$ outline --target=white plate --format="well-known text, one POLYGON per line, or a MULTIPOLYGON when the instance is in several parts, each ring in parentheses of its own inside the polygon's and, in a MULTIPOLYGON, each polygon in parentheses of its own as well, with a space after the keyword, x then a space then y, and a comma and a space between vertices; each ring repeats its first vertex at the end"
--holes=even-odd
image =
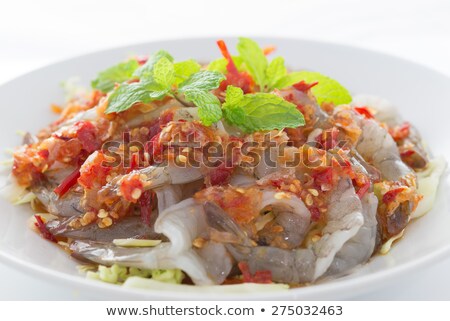
MULTIPOLYGON (((425 268, 450 254, 450 216, 447 177, 442 183, 433 211, 409 226, 404 237, 388 255, 376 257, 355 273, 344 278, 308 287, 273 293, 236 294, 232 295, 191 294, 185 293, 132 290, 85 279, 75 270, 77 263, 65 253, 29 230, 25 224, 32 211, 28 206, 15 207, 0 199, 0 259, 5 262, 37 277, 45 277, 50 282, 65 283, 68 289, 96 293, 106 299, 307 299, 341 299, 384 286, 396 279, 410 277, 412 282, 414 270, 425 268)), ((304 68, 319 71, 337 79, 354 93, 366 93, 384 97, 397 105, 402 115, 417 126, 435 155, 441 155, 450 160, 450 142, 448 138, 450 123, 450 79, 437 72, 407 61, 382 54, 345 46, 300 40, 275 38, 277 39, 257 39, 261 45, 277 45, 277 54, 284 56, 289 66, 295 69, 304 68)), ((15 134, 17 130, 37 131, 56 118, 49 110, 50 103, 63 101, 60 82, 77 75, 87 84, 101 70, 135 53, 148 54, 164 48, 178 59, 194 58, 205 62, 220 55, 214 39, 186 39, 143 44, 104 51, 64 61, 32 72, 0 86, 1 117, 0 122, 1 134, 0 151, 20 144, 20 138, 15 134)), ((234 48, 235 40, 227 39, 229 48, 234 48)))

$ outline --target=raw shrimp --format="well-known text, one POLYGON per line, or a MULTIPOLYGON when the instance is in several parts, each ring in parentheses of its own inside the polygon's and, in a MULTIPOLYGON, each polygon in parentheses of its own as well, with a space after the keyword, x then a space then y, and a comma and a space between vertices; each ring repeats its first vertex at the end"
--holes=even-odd
POLYGON ((63 197, 59 197, 52 191, 43 186, 38 187, 32 187, 31 190, 35 194, 37 198, 47 210, 51 214, 63 217, 74 217, 84 213, 85 211, 82 205, 81 206, 81 201, 83 194, 79 192, 71 191, 67 192, 63 197))
POLYGON ((191 249, 182 253, 175 255, 170 251, 171 243, 163 243, 153 248, 122 248, 109 243, 101 243, 80 241, 76 241, 71 244, 70 248, 73 252, 74 257, 82 260, 86 260, 100 264, 109 266, 116 263, 129 267, 135 267, 145 269, 180 269, 187 273, 196 285, 210 285, 215 284, 208 274, 205 268, 205 264, 201 257, 191 249))
MULTIPOLYGON (((131 172, 130 174, 119 176, 122 180, 132 176, 137 172, 149 174, 145 178, 149 185, 144 189, 150 189, 153 187, 157 198, 158 210, 150 215, 152 222, 140 222, 137 217, 126 219, 133 210, 131 202, 121 202, 121 198, 117 194, 120 190, 119 183, 115 181, 108 184, 99 191, 98 195, 100 200, 108 200, 104 202, 100 201, 100 208, 109 211, 123 212, 127 217, 123 218, 108 228, 100 228, 96 223, 96 219, 91 221, 85 226, 70 224, 74 221, 82 219, 86 211, 68 213, 69 218, 56 220, 48 225, 49 230, 56 235, 66 236, 77 239, 79 238, 95 240, 101 240, 119 238, 124 237, 108 237, 108 233, 114 235, 119 234, 128 237, 154 235, 152 227, 156 217, 166 209, 182 200, 182 195, 181 186, 177 185, 170 185, 170 183, 183 183, 201 176, 191 176, 175 175, 171 176, 172 173, 178 173, 176 169, 172 171, 166 167, 148 167, 142 170, 131 172), (126 228, 127 226, 132 228, 127 235, 126 228), (119 227, 124 224, 123 228, 119 227)), ((97 204, 97 199, 93 201, 97 204)))
POLYGON ((377 247, 403 231, 409 221, 410 215, 420 198, 417 194, 416 189, 416 176, 413 170, 405 164, 402 160, 396 143, 388 131, 373 119, 367 119, 350 110, 347 106, 337 107, 334 117, 342 119, 351 119, 358 124, 361 129, 361 134, 356 144, 356 149, 363 158, 379 170, 380 170, 383 181, 381 187, 387 186, 383 194, 378 196, 384 200, 379 204, 377 217, 378 221, 379 236, 377 243, 377 247), (402 193, 402 197, 396 202, 396 193, 402 193))
POLYGON ((378 200, 373 193, 367 193, 361 201, 362 205, 362 213, 364 217, 364 223, 356 235, 345 243, 341 249, 336 255, 332 263, 326 273, 326 275, 335 276, 344 273, 350 272, 349 270, 357 266, 357 265, 365 263, 372 255, 375 247, 377 234, 377 219, 376 219, 378 200))
POLYGON ((386 129, 382 127, 376 122, 372 120, 360 119, 362 132, 361 136, 356 146, 356 150, 370 163, 379 169, 384 179, 392 181, 397 181, 408 174, 413 174, 412 170, 402 161, 396 143, 386 129))
MULTIPOLYGON (((119 224, 114 224, 108 228, 99 228, 97 224, 91 224, 75 229, 69 225, 73 218, 59 218, 48 222, 46 226, 50 233, 56 236, 60 236, 78 240, 86 240, 102 242, 111 242, 115 239, 137 238, 140 239, 160 239, 162 236, 155 232, 153 226, 154 221, 149 224, 145 224, 142 220, 140 216, 130 216, 122 219, 119 224)), ((157 217, 156 213, 150 217, 157 217)))
POLYGON ((201 173, 200 169, 192 167, 177 167, 173 165, 167 166, 149 166, 142 169, 132 171, 128 174, 116 176, 112 181, 102 188, 101 193, 106 193, 119 190, 121 182, 138 174, 139 178, 144 185, 144 190, 148 190, 155 189, 167 186, 171 184, 186 184, 203 178, 203 174, 201 173))
MULTIPOLYGON (((301 199, 291 192, 277 191, 270 187, 269 188, 256 185, 237 188, 231 186, 225 187, 213 187, 203 190, 194 196, 200 202, 211 202, 218 205, 243 228, 251 239, 259 244, 277 246, 285 248, 294 248, 300 245, 309 227, 311 214, 301 199)), ((220 239, 212 238, 220 242, 220 239)))
POLYGON ((375 96, 363 95, 358 95, 353 97, 352 106, 356 107, 361 106, 365 106, 375 109, 374 116, 379 122, 386 123, 389 127, 398 147, 403 161, 415 170, 419 170, 425 168, 429 161, 425 147, 423 146, 422 139, 418 131, 415 127, 408 123, 403 122, 401 118, 396 111, 395 107, 391 103, 384 99, 375 96))
POLYGON ((207 224, 203 206, 192 199, 187 199, 165 210, 158 218, 155 224, 155 231, 163 235, 169 239, 170 243, 164 243, 154 248, 140 249, 124 249, 108 244, 76 242, 70 247, 76 255, 97 263, 109 265, 116 263, 139 268, 160 269, 179 268, 186 272, 196 284, 202 285, 209 284, 219 284, 223 282, 230 272, 232 267, 231 257, 226 252, 223 244, 208 242, 199 250, 194 249, 192 243, 199 237, 208 235, 207 224))
POLYGON ((292 87, 290 88, 279 91, 279 95, 288 101, 295 104, 304 116, 306 124, 304 126, 296 128, 290 128, 284 129, 295 147, 299 147, 306 143, 309 135, 317 127, 323 128, 326 123, 329 116, 327 114, 318 104, 315 98, 309 90, 305 92, 292 87))
POLYGON ((328 214, 328 222, 322 231, 322 237, 307 248, 300 248, 289 250, 271 246, 250 246, 245 234, 240 228, 225 212, 220 212, 216 206, 213 214, 207 207, 207 216, 216 222, 215 227, 234 234, 242 240, 240 245, 226 244, 227 248, 237 261, 246 261, 253 273, 259 270, 269 270, 272 274, 272 280, 276 282, 295 283, 311 282, 324 275, 332 263, 336 254, 341 250, 344 244, 355 236, 363 225, 364 221, 361 202, 355 192, 350 180, 342 179, 331 197, 328 214), (217 217, 221 217, 220 221, 217 217))
POLYGON ((265 245, 274 244, 281 245, 285 248, 296 248, 301 244, 310 226, 311 220, 311 214, 299 197, 283 192, 279 193, 273 190, 264 190, 262 194, 261 207, 261 212, 265 209, 269 209, 269 214, 264 215, 274 215, 273 224, 282 227, 282 231, 276 234, 271 227, 263 226, 259 232, 258 230, 258 242, 265 245))

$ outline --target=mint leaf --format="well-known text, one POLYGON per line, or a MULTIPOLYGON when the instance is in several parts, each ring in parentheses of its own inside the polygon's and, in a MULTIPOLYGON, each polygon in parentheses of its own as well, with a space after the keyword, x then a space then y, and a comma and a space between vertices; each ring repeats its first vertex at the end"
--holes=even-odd
POLYGON ((153 72, 153 77, 154 81, 161 85, 162 87, 166 88, 170 88, 172 85, 175 79, 175 72, 174 65, 170 60, 165 57, 161 57, 154 65, 153 72))
POLYGON ((214 123, 218 121, 222 118, 222 113, 221 104, 218 98, 213 94, 211 92, 199 90, 189 90, 185 95, 186 100, 193 102, 198 108, 198 114, 201 121, 204 125, 209 126, 214 123))
POLYGON ((184 94, 187 101, 190 101, 199 107, 199 116, 202 123, 208 126, 221 119, 222 115, 221 105, 219 99, 214 95, 210 91, 219 87, 220 83, 225 77, 224 75, 218 72, 208 71, 200 71, 191 75, 187 80, 180 84, 178 91, 179 92, 184 94))
POLYGON ((154 66, 160 59, 164 57, 168 59, 171 63, 175 60, 173 58, 167 51, 161 50, 150 56, 146 63, 135 71, 133 75, 141 79, 141 80, 146 79, 151 79, 153 75, 153 70, 154 66))
POLYGON ((225 77, 224 75, 218 72, 204 70, 191 75, 187 80, 180 84, 179 88, 179 92, 185 93, 191 90, 198 90, 209 91, 218 88, 221 82, 225 77))
POLYGON ((229 85, 231 86, 227 86, 224 107, 226 106, 230 106, 230 107, 238 105, 239 102, 243 99, 244 95, 243 91, 241 88, 233 86, 229 85))
POLYGON ((303 80, 303 76, 301 72, 293 72, 284 76, 277 80, 277 82, 273 85, 272 89, 283 89, 293 85, 303 80))
POLYGON ((132 59, 125 62, 120 63, 105 70, 99 73, 96 79, 91 82, 92 87, 106 93, 114 89, 115 83, 121 83, 128 80, 132 78, 134 71, 139 67, 139 63, 134 59, 132 59))
POLYGON ((238 126, 244 123, 246 115, 243 109, 238 104, 243 100, 244 96, 243 90, 241 88, 232 86, 228 86, 226 92, 226 96, 224 104, 222 106, 225 119, 231 124, 238 126))
POLYGON ((132 107, 134 104, 139 102, 143 103, 147 103, 155 100, 159 100, 165 97, 169 93, 168 89, 163 87, 159 84, 155 82, 138 82, 129 84, 124 83, 111 94, 108 99, 108 106, 105 112, 106 114, 113 113, 113 112, 118 113, 126 110, 132 107))
POLYGON ((177 85, 186 80, 193 74, 199 71, 200 71, 201 67, 199 63, 192 59, 180 62, 174 64, 175 73, 176 77, 175 82, 177 85))
POLYGON ((312 93, 316 98, 320 106, 323 102, 330 102, 336 105, 347 104, 351 102, 352 98, 348 90, 335 80, 324 75, 318 72, 303 71, 297 73, 298 75, 299 81, 303 80, 307 83, 312 83, 317 81, 318 85, 311 88, 312 93))
POLYGON ((275 57, 270 63, 267 68, 265 72, 265 74, 267 85, 269 91, 274 88, 275 84, 281 79, 285 76, 287 75, 287 70, 285 66, 285 63, 284 58, 280 57, 275 57))
POLYGON ((239 38, 237 49, 248 70, 255 80, 258 85, 260 86, 260 90, 263 91, 266 85, 265 72, 268 64, 267 59, 262 50, 257 43, 250 39, 246 38, 239 38))
POLYGON ((218 58, 218 59, 211 61, 207 67, 207 70, 210 71, 216 71, 224 74, 227 72, 226 67, 228 62, 227 61, 225 58, 218 58))
MULTIPOLYGON (((217 71, 222 73, 225 74, 227 73, 227 69, 226 69, 228 62, 225 58, 222 57, 212 61, 207 67, 207 70, 212 71, 217 71)), ((243 61, 241 57, 239 56, 232 56, 232 59, 236 67, 239 71, 243 71, 244 70, 243 61)))
POLYGON ((227 90, 225 103, 223 105, 225 119, 230 123, 239 127, 247 133, 263 130, 267 130, 287 128, 295 128, 305 124, 304 118, 301 112, 297 109, 295 105, 274 94, 264 93, 260 93, 243 95, 230 85, 227 90))

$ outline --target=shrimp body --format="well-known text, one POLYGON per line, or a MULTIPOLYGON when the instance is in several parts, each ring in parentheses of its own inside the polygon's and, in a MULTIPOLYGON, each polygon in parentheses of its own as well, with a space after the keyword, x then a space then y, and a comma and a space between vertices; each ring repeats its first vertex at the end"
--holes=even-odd
MULTIPOLYGON (((285 249, 273 246, 252 246, 245 232, 223 212, 221 216, 218 209, 207 209, 207 217, 215 217, 216 227, 236 235, 241 241, 240 245, 226 244, 227 248, 233 256, 236 261, 243 261, 247 262, 252 272, 263 270, 271 271, 273 280, 277 282, 292 283, 298 283, 313 282, 325 274, 332 264, 336 255, 344 246, 350 240, 355 236, 364 224, 364 217, 362 213, 362 205, 354 190, 350 180, 344 179, 339 182, 336 190, 331 197, 328 213, 328 221, 323 229, 321 238, 311 244, 306 248, 285 249), (222 219, 218 220, 219 215, 222 219)), ((369 244, 366 252, 373 251, 369 244)))
POLYGON ((197 285, 219 284, 223 282, 230 272, 232 267, 231 258, 226 252, 224 245, 212 242, 208 242, 199 250, 193 247, 194 240, 207 234, 207 223, 203 206, 191 198, 168 208, 160 214, 155 224, 155 231, 166 237, 170 241, 161 244, 153 248, 125 249, 108 244, 76 241, 71 247, 76 255, 101 264, 110 265, 116 263, 132 267, 151 269, 168 269, 177 268, 186 272, 197 285))
POLYGON ((383 244, 403 231, 409 221, 411 213, 415 208, 421 197, 417 193, 416 173, 402 160, 397 144, 387 129, 373 119, 368 119, 358 114, 346 106, 342 106, 337 108, 333 116, 336 123, 344 119, 354 124, 352 125, 360 128, 360 135, 355 145, 357 152, 369 163, 380 171, 382 182, 376 183, 379 202, 377 217, 378 223, 378 231, 379 235, 376 248, 383 244))

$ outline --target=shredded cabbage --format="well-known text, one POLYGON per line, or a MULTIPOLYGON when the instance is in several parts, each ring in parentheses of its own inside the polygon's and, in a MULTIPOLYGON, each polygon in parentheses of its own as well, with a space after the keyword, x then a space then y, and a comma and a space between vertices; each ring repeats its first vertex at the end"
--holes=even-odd
POLYGON ((161 240, 155 240, 135 239, 114 239, 113 242, 114 245, 124 247, 153 247, 159 245, 161 242, 161 240))
POLYGON ((420 217, 424 215, 432 209, 435 200, 440 179, 446 168, 446 162, 443 157, 439 157, 434 159, 430 161, 425 171, 417 173, 418 183, 418 190, 419 194, 423 195, 423 199, 420 201, 418 206, 411 216, 412 219, 420 217))
POLYGON ((279 284, 275 283, 269 284, 244 283, 240 284, 228 285, 198 286, 179 284, 173 284, 153 279, 149 279, 138 277, 129 277, 122 286, 129 288, 152 289, 162 291, 174 291, 187 293, 191 292, 200 293, 247 293, 266 292, 288 290, 289 286, 286 284, 279 284))
POLYGON ((0 165, 5 166, 12 166, 14 161, 12 158, 11 159, 7 159, 7 160, 0 161, 0 165))
POLYGON ((36 196, 33 192, 29 192, 17 198, 13 203, 13 205, 20 205, 24 204, 29 203, 36 198, 36 196))
POLYGON ((73 99, 77 97, 81 97, 85 95, 87 91, 85 87, 81 85, 81 79, 78 77, 71 77, 65 81, 61 82, 61 87, 63 88, 66 102, 68 102, 73 99))
POLYGON ((21 201, 23 197, 25 197, 29 192, 23 187, 18 184, 15 178, 15 177, 10 174, 6 180, 6 184, 4 186, 0 187, 0 196, 10 202, 14 204, 21 201))
POLYGON ((179 284, 183 281, 184 275, 182 271, 177 269, 173 269, 161 270, 157 269, 153 270, 147 269, 141 269, 133 267, 128 268, 117 264, 113 264, 110 268, 99 264, 97 272, 91 271, 87 271, 86 276, 89 279, 93 279, 98 280, 109 283, 116 284, 122 284, 127 281, 128 278, 133 277, 138 277, 141 279, 147 279, 151 278, 157 281, 166 283, 179 284))

